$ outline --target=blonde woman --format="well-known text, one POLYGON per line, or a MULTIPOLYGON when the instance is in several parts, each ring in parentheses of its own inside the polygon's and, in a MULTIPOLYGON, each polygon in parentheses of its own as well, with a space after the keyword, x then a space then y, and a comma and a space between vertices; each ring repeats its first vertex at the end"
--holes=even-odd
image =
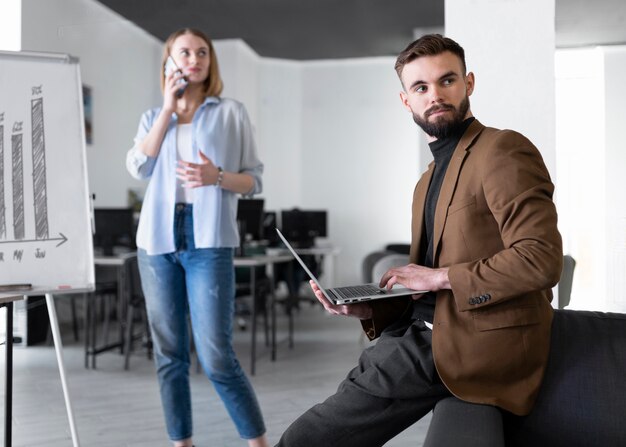
POLYGON ((216 55, 210 40, 204 33, 193 29, 180 29, 168 38, 164 47, 161 75, 163 105, 143 113, 133 148, 127 154, 127 168, 134 178, 149 180, 138 227, 137 238, 139 265, 155 350, 155 361, 168 434, 175 447, 192 447, 192 410, 189 377, 191 336, 204 371, 215 387, 240 435, 250 446, 263 447, 268 445, 261 411, 254 392, 237 359, 232 347, 234 292, 233 252, 239 241, 236 220, 238 194, 252 195, 261 191, 263 165, 258 157, 248 116, 244 106, 236 101, 220 97, 222 86, 216 55))

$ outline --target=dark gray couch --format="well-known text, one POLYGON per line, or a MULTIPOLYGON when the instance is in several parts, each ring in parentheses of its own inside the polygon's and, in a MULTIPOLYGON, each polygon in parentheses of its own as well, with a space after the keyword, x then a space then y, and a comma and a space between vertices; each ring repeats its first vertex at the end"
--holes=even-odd
POLYGON ((533 411, 527 417, 518 417, 508 414, 501 415, 491 407, 471 406, 454 398, 446 399, 436 405, 424 447, 465 447, 497 445, 500 417, 504 423, 504 435, 507 447, 579 447, 617 447, 626 446, 626 314, 565 310, 556 310, 552 330, 551 352, 545 378, 533 411))

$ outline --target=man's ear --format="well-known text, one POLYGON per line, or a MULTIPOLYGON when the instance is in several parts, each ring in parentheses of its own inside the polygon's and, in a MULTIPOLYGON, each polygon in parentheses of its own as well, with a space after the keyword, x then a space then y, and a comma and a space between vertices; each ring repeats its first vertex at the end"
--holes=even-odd
POLYGON ((407 92, 402 91, 399 93, 401 101, 403 105, 408 111, 412 113, 412 111, 408 102, 408 97, 406 93, 407 92))
POLYGON ((473 73, 474 72, 470 72, 465 76, 466 88, 467 96, 469 97, 473 93, 475 85, 475 77, 473 73))

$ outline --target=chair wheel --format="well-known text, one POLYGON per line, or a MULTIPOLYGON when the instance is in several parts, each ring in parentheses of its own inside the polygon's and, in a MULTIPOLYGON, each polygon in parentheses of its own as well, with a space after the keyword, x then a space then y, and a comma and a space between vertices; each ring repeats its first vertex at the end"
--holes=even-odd
POLYGON ((246 323, 245 319, 241 318, 237 318, 237 324, 240 330, 245 331, 247 327, 247 323, 246 323))

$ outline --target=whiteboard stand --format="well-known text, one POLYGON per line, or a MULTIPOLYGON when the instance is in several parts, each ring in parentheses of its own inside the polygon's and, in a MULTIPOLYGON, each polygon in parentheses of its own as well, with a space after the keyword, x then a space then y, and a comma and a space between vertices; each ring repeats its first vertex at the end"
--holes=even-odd
POLYGON ((52 293, 76 293, 93 290, 95 279, 93 258, 92 217, 87 171, 83 90, 78 59, 66 54, 0 51, 0 99, 0 174, 0 257, 2 264, 0 271, 0 284, 25 284, 32 287, 26 295, 45 295, 74 447, 79 446, 67 385, 62 354, 62 343, 52 293))
POLYGON ((62 343, 54 301, 52 294, 45 294, 50 323, 57 359, 62 385, 64 397, 70 428, 73 443, 73 447, 78 447, 80 446, 70 399, 66 380, 64 364, 62 352, 62 343))

